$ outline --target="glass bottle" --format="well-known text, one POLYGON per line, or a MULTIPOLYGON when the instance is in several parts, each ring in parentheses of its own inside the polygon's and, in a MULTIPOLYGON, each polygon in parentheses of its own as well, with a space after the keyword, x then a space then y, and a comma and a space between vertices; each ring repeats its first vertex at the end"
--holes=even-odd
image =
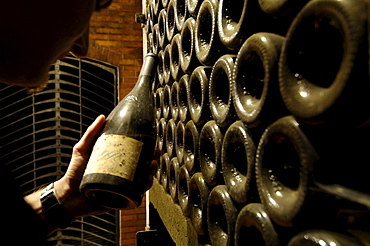
POLYGON ((97 203, 108 208, 117 209, 129 209, 138 207, 141 203, 150 169, 150 163, 154 153, 155 141, 155 120, 153 106, 153 96, 151 92, 151 83, 154 73, 157 60, 155 54, 147 54, 144 60, 137 84, 120 102, 107 117, 105 127, 102 132, 95 145, 86 168, 80 187, 81 192, 87 197, 97 203))

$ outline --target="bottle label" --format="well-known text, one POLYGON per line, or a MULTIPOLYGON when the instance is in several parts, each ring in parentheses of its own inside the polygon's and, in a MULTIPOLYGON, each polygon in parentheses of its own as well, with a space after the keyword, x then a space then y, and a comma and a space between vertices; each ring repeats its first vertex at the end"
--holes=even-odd
POLYGON ((126 136, 110 134, 108 135, 101 135, 98 139, 95 145, 93 150, 88 164, 85 171, 85 174, 96 173, 101 173, 113 175, 117 176, 133 181, 136 169, 141 152, 143 143, 135 139, 126 136))

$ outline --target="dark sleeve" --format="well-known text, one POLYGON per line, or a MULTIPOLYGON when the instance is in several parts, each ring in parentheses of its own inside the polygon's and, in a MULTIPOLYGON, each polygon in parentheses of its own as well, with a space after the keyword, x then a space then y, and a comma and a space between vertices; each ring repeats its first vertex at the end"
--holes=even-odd
POLYGON ((36 213, 24 200, 19 188, 12 177, 11 173, 4 168, 4 166, 0 165, 0 184, 1 190, 0 197, 0 221, 2 222, 2 226, 0 229, 0 245, 5 242, 9 243, 9 245, 17 246, 30 245, 46 245, 46 229, 36 213))

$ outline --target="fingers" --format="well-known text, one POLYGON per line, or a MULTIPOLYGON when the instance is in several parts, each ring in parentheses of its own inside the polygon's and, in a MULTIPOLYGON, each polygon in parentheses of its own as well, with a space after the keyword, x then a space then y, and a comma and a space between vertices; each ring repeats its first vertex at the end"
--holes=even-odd
POLYGON ((76 188, 79 184, 79 183, 82 178, 85 168, 91 153, 94 145, 102 130, 105 124, 105 116, 100 114, 96 119, 88 128, 80 140, 73 148, 72 157, 68 168, 65 177, 71 181, 76 188))
POLYGON ((105 124, 105 116, 103 115, 99 115, 95 120, 87 129, 86 131, 80 140, 75 146, 75 148, 79 150, 82 155, 90 155, 90 151, 91 152, 94 145, 101 132, 102 131, 105 124))

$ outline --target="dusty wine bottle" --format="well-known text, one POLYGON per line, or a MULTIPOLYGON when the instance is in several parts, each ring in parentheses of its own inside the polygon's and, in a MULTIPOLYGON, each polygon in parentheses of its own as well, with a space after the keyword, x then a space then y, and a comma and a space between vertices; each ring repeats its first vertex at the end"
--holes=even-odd
POLYGON ((170 0, 168 6, 167 5, 166 23, 166 32, 167 40, 170 44, 172 40, 172 39, 176 33, 177 32, 175 20, 175 16, 176 8, 174 0, 170 0))
POLYGON ((251 244, 255 245, 278 246, 282 245, 272 222, 266 212, 262 204, 258 203, 249 203, 240 211, 237 217, 235 227, 235 246, 239 246, 251 244))
POLYGON ((289 241, 288 246, 293 246, 324 245, 339 245, 354 246, 363 245, 358 239, 350 235, 340 233, 321 229, 312 229, 300 233, 295 236, 289 241))
POLYGON ((155 131, 154 126, 155 120, 153 106, 153 97, 151 91, 151 84, 157 61, 155 54, 147 54, 144 60, 138 80, 135 86, 131 91, 113 110, 108 116, 106 120, 106 124, 94 147, 83 177, 80 187, 81 193, 98 204, 111 209, 130 209, 138 207, 141 203, 149 171, 150 162, 154 151, 155 141, 155 131))
POLYGON ((207 204, 209 193, 209 189, 207 185, 201 172, 196 172, 191 176, 189 183, 189 195, 188 204, 190 212, 190 219, 195 230, 199 235, 203 235, 207 233, 207 204))
POLYGON ((214 187, 210 193, 208 198, 207 209, 207 222, 211 245, 234 245, 234 234, 235 224, 238 214, 238 208, 229 194, 227 187, 224 185, 219 185, 214 187))
POLYGON ((278 77, 278 63, 280 50, 285 38, 279 35, 271 33, 261 33, 252 34, 243 44, 239 50, 234 67, 232 83, 232 96, 234 107, 239 119, 248 124, 248 127, 256 127, 262 124, 268 124, 288 113, 280 95, 278 77))
POLYGON ((170 116, 170 93, 171 87, 169 85, 165 85, 163 89, 163 98, 162 111, 163 117, 164 117, 167 122, 170 116))
POLYGON ((178 83, 179 82, 175 81, 174 82, 171 86, 170 103, 170 107, 172 119, 177 123, 179 119, 179 115, 178 98, 178 90, 179 88, 178 83))
POLYGON ((208 185, 213 186, 223 184, 223 178, 221 162, 221 154, 223 137, 224 137, 222 130, 216 123, 213 119, 204 124, 201 130, 199 138, 199 160, 200 168, 204 178, 208 185))
POLYGON ((368 63, 366 30, 367 20, 365 8, 367 4, 362 1, 347 0, 339 1, 324 0, 326 1, 311 1, 305 5, 295 18, 286 35, 286 40, 283 45, 279 63, 279 80, 281 95, 289 111, 300 120, 315 124, 329 121, 337 124, 343 122, 347 124, 356 125, 366 124, 369 118, 368 85, 363 79, 368 76, 368 63), (343 120, 343 112, 348 112, 346 120, 343 120))
POLYGON ((167 124, 166 129, 166 145, 167 153, 171 159, 173 157, 176 155, 175 149, 175 145, 176 127, 177 127, 175 122, 174 119, 170 119, 167 124))
POLYGON ((188 106, 190 115, 192 119, 196 125, 204 125, 204 123, 211 119, 211 113, 209 108, 208 89, 208 83, 212 69, 212 66, 199 66, 195 68, 189 79, 188 93, 188 106))
POLYGON ((227 127, 237 119, 234 107, 232 100, 232 90, 230 89, 232 78, 232 71, 234 67, 234 63, 237 55, 228 54, 222 56, 217 60, 213 66, 209 82, 209 100, 211 113, 213 118, 220 127, 227 127))
POLYGON ((168 180, 169 192, 174 202, 178 202, 178 193, 177 189, 178 185, 178 175, 180 167, 180 164, 177 157, 173 157, 170 162, 170 164, 168 174, 168 180))
POLYGON ((241 203, 249 202, 257 196, 251 194, 256 190, 254 176, 254 170, 256 147, 252 138, 251 133, 246 124, 241 121, 235 121, 227 130, 223 139, 221 155, 221 161, 224 180, 230 195, 236 202, 241 203))

